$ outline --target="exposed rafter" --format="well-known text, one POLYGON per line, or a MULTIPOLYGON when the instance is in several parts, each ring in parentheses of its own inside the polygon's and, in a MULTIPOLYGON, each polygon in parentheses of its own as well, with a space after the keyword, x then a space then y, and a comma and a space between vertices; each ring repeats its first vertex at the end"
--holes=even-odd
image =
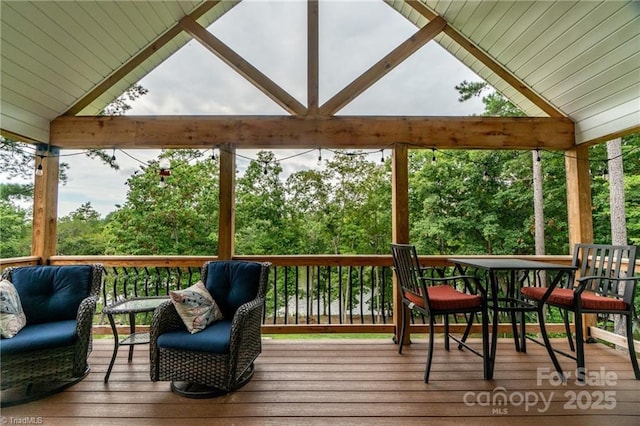
POLYGON ((345 88, 330 99, 320 108, 320 114, 326 116, 334 114, 379 80, 398 65, 441 32, 447 22, 442 18, 436 17, 429 23, 362 74, 345 88))
MULTIPOLYGON (((68 110, 63 115, 68 116, 72 116, 77 114, 89 105, 146 60, 163 46, 171 41, 182 31, 182 27, 178 23, 170 28, 156 40, 128 61, 78 101, 68 110)), ((197 19, 206 13, 218 4, 220 0, 206 2, 188 16, 192 19, 197 19)))
MULTIPOLYGON (((530 90, 523 82, 518 79, 501 65, 487 55, 450 25, 446 24, 443 29, 443 32, 452 39, 484 65, 517 90, 524 96, 537 106, 544 111, 551 117, 561 117, 566 116, 559 111, 545 100, 530 90)), ((431 21, 435 19, 439 16, 418 0, 407 0, 407 4, 427 19, 431 21)))
POLYGON ((319 17, 318 0, 309 0, 307 4, 307 95, 308 110, 309 115, 318 115, 319 109, 319 17))
POLYGON ((180 22, 181 27, 206 48, 213 53, 284 109, 291 114, 298 115, 306 115, 307 111, 306 107, 298 101, 259 70, 239 55, 233 50, 199 24, 189 16, 182 19, 180 22))

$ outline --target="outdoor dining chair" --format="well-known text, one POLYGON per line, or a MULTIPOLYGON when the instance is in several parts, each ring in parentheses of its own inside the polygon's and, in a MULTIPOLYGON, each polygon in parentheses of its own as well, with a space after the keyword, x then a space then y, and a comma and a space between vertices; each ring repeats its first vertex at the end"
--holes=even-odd
POLYGON ((429 333, 428 354, 424 377, 424 381, 428 384, 433 358, 435 321, 435 317, 444 317, 444 336, 445 350, 449 351, 449 337, 458 342, 458 349, 466 348, 475 354, 483 358, 484 377, 487 378, 489 373, 488 362, 489 342, 487 306, 484 288, 478 284, 475 278, 470 276, 439 276, 435 273, 430 276, 426 276, 425 269, 420 266, 415 246, 406 244, 391 244, 394 269, 402 295, 402 322, 399 341, 399 353, 402 353, 406 330, 409 325, 410 318, 409 313, 415 311, 427 316, 429 320, 429 333), (482 322, 482 353, 466 344, 476 314, 481 314, 482 322), (449 315, 465 314, 467 318, 467 325, 461 339, 449 333, 449 315))
MULTIPOLYGON (((564 374, 554 353, 558 353, 576 361, 578 378, 585 379, 585 358, 584 343, 585 339, 582 314, 596 314, 607 319, 611 315, 620 315, 625 319, 627 346, 636 379, 640 380, 640 372, 634 346, 633 337, 634 300, 639 277, 634 277, 636 261, 636 247, 629 245, 613 245, 575 244, 572 262, 579 273, 576 280, 570 280, 555 288, 547 299, 546 305, 559 309, 564 321, 570 349, 575 355, 552 348, 549 343, 547 349, 559 374, 564 374), (575 345, 569 322, 570 313, 575 319, 575 345)), ((540 303, 547 288, 531 286, 521 289, 523 296, 540 303)), ((538 319, 544 322, 544 314, 538 319)))

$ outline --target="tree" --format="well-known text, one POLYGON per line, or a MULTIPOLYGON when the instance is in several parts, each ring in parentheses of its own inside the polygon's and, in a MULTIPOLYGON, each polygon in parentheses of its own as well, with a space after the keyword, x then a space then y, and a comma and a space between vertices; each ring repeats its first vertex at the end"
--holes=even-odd
POLYGON ((2 237, 0 240, 0 257, 7 258, 25 256, 29 255, 31 243, 31 226, 28 220, 28 212, 25 210, 13 204, 5 199, 0 199, 0 234, 2 237))
MULTIPOLYGON (((34 168, 34 163, 36 155, 33 145, 15 140, 10 139, 0 136, 0 166, 7 176, 7 179, 18 178, 31 180, 34 168)), ((117 116, 125 114, 132 107, 129 103, 142 96, 149 91, 140 85, 136 84, 128 89, 120 96, 102 110, 98 115, 109 115, 117 116)), ((113 154, 103 150, 90 150, 85 154, 91 158, 98 158, 105 164, 117 170, 119 165, 111 160, 113 154)), ((59 178, 62 183, 66 182, 66 171, 69 167, 67 163, 60 162, 60 171, 59 178)))
MULTIPOLYGON (((534 239, 535 253, 541 255, 546 253, 545 239, 543 181, 542 178, 542 164, 540 152, 536 150, 532 152, 532 174, 534 231, 535 241, 534 239)), ((485 106, 484 116, 520 117, 525 116, 524 112, 507 99, 495 91, 492 91, 482 99, 485 106)), ((480 96, 484 90, 490 87, 484 82, 477 82, 471 83, 464 80, 461 84, 455 87, 461 95, 458 101, 463 102, 475 96, 480 96)))
POLYGON ((198 150, 168 150, 159 155, 159 160, 165 159, 170 161, 171 169, 164 186, 160 186, 159 161, 154 161, 143 167, 126 181, 129 187, 126 203, 108 216, 104 232, 107 245, 106 254, 161 255, 211 255, 217 253, 218 203, 218 183, 219 163, 198 150))
POLYGON ((92 206, 90 202, 86 202, 77 209, 59 220, 57 228, 57 255, 100 255, 104 254, 106 246, 103 233, 104 223, 99 214, 92 206))

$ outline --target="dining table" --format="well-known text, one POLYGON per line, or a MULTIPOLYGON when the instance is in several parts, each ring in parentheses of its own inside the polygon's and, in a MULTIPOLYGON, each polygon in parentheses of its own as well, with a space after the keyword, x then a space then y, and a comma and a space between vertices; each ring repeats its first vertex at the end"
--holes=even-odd
MULTIPOLYGON (((515 347, 517 352, 526 352, 526 312, 534 312, 539 316, 544 314, 544 305, 551 293, 564 278, 572 282, 574 272, 577 268, 571 265, 516 258, 456 257, 447 260, 455 265, 456 270, 465 274, 476 276, 480 284, 486 287, 487 308, 491 311, 491 337, 488 354, 485 353, 488 370, 487 378, 492 379, 495 366, 496 352, 500 313, 505 313, 509 316, 512 326, 515 347), (547 290, 540 301, 528 300, 521 295, 520 290, 525 285, 545 286, 547 290), (518 331, 518 322, 520 327, 518 331)), ((545 329, 541 331, 545 346, 556 369, 560 371, 545 329)), ((539 327, 544 328, 544 320, 539 327)))

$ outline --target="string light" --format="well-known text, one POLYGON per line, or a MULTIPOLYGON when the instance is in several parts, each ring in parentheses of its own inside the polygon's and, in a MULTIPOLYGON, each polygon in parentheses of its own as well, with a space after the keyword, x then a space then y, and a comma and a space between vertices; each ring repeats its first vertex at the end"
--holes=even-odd
POLYGON ((43 174, 43 167, 42 165, 43 157, 41 154, 39 157, 40 159, 39 163, 36 169, 35 174, 37 176, 42 176, 43 174))
POLYGON ((381 163, 384 163, 385 161, 384 153, 384 149, 382 150, 381 151, 381 163))
POLYGON ((212 148, 212 151, 211 160, 214 161, 216 160, 216 155, 215 148, 216 147, 212 148))
POLYGON ((115 150, 115 146, 113 149, 112 155, 110 160, 110 164, 113 165, 116 161, 115 150))
POLYGON ((318 156, 317 165, 320 166, 322 165, 322 153, 320 147, 318 150, 318 156))
POLYGON ((164 158, 159 161, 159 172, 160 178, 159 187, 164 188, 166 185, 165 177, 167 177, 171 175, 171 171, 170 169, 171 165, 169 160, 166 158, 164 158))
MULTIPOLYGON (((554 155, 560 155, 566 158, 573 158, 582 161, 587 161, 593 163, 598 161, 602 161, 606 164, 610 160, 621 157, 623 158, 632 152, 640 149, 640 146, 636 146, 617 156, 603 160, 592 160, 587 157, 571 156, 563 152, 546 151, 554 155)), ((366 152, 347 152, 339 150, 328 150, 335 153, 342 153, 342 155, 353 158, 356 156, 367 156, 376 152, 381 152, 381 162, 384 157, 384 148, 378 150, 366 152)), ((42 160, 51 156, 48 152, 44 154, 35 154, 40 159, 40 163, 36 168, 35 174, 41 177, 44 173, 42 160)), ((314 149, 299 153, 280 159, 282 161, 305 155, 311 151, 318 149, 318 162, 320 163, 322 159, 321 148, 312 148, 314 149)), ((91 151, 82 151, 74 153, 62 154, 55 153, 58 158, 87 154, 91 151)), ((149 164, 136 158, 122 149, 122 153, 141 164, 145 166, 149 164)), ((245 156, 233 151, 236 156, 251 161, 256 161, 256 159, 245 156)), ((432 156, 431 160, 434 164, 437 159, 435 152, 437 148, 432 147, 432 156)), ((213 161, 217 157, 214 149, 224 149, 220 147, 213 147, 211 157, 213 161)), ((115 153, 116 148, 113 147, 112 155, 109 162, 112 163, 116 160, 115 153)), ((540 152, 541 148, 535 148, 537 154, 536 161, 541 161, 540 152)), ((18 147, 17 151, 28 153, 28 149, 18 147)), ((423 148, 425 146, 408 144, 417 148, 423 148)), ((608 171, 603 170, 602 175, 604 177, 608 175, 608 171)), ((1 143, 0 148, 4 148, 7 144, 1 143)), ((389 149, 393 148, 393 144, 390 144, 389 149)), ((488 172, 486 172, 487 177, 488 179, 488 172)))

